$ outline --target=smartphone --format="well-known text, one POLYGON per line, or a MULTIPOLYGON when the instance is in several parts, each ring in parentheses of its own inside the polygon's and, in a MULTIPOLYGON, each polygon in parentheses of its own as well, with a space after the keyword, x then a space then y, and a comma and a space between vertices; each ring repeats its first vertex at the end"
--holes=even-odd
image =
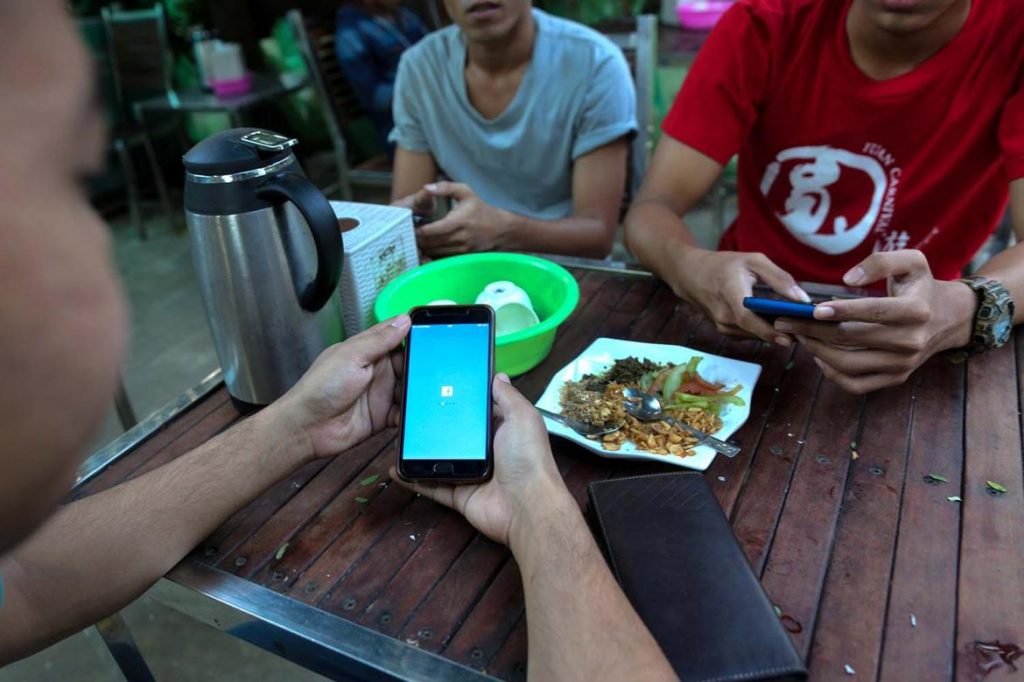
MULTIPOLYGON (((810 295, 813 303, 821 303, 831 300, 842 300, 886 296, 885 289, 877 289, 861 288, 811 282, 800 282, 797 284, 810 295)), ((766 298, 778 300, 778 294, 770 287, 761 283, 753 285, 753 297, 766 298)))
POLYGON ((493 469, 492 432, 492 390, 495 328, 493 310, 485 305, 431 306, 414 308, 410 313, 412 324, 406 343, 406 358, 399 440, 398 471, 401 478, 408 480, 432 480, 454 483, 482 482, 490 479, 493 469))
POLYGON ((816 306, 813 304, 758 297, 745 297, 743 301, 743 306, 768 320, 773 320, 777 317, 784 317, 810 319, 814 319, 813 313, 816 306))

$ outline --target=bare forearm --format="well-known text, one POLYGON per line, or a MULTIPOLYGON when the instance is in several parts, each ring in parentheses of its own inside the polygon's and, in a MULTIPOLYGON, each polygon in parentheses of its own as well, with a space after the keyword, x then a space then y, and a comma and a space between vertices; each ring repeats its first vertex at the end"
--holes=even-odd
POLYGON ((1015 310, 1014 323, 1024 322, 1024 241, 995 255, 979 269, 978 274, 998 281, 1010 291, 1015 302, 1015 310))
POLYGON ((426 152, 414 152, 398 146, 395 151, 395 157, 393 167, 391 198, 392 204, 412 208, 414 195, 422 190, 425 184, 433 182, 437 179, 438 169, 432 155, 426 152))
POLYGON ((304 461, 301 444, 285 442, 271 412, 267 410, 173 462, 112 489, 67 506, 0 564, 9 596, 0 615, 0 662, 21 657, 104 617, 136 598, 240 507, 304 461))
POLYGON ((701 251, 692 232, 670 207, 659 201, 641 199, 632 206, 625 220, 625 234, 627 248, 640 262, 673 288, 677 296, 688 298, 679 274, 686 269, 680 267, 680 261, 701 251))
POLYGON ((615 582, 573 499, 562 489, 554 504, 535 505, 529 518, 519 529, 512 542, 513 551, 521 569, 525 592, 530 654, 528 675, 532 679, 584 680, 669 680, 675 677, 664 655, 615 582))
MULTIPOLYGON (((952 349, 958 349, 967 346, 971 341, 978 304, 978 298, 975 292, 960 282, 942 282, 938 285, 944 287, 943 304, 940 309, 933 310, 933 314, 942 321, 936 342, 931 349, 932 354, 952 349)), ((980 268, 977 274, 996 280, 1009 290, 1016 304, 1014 318, 1015 325, 1024 321, 1024 271, 1024 244, 1019 244, 994 256, 980 268)))
POLYGON ((597 258, 604 258, 610 253, 614 237, 614 230, 609 228, 600 218, 581 216, 573 216, 556 220, 540 220, 506 212, 508 219, 508 226, 499 245, 503 250, 535 252, 597 258))

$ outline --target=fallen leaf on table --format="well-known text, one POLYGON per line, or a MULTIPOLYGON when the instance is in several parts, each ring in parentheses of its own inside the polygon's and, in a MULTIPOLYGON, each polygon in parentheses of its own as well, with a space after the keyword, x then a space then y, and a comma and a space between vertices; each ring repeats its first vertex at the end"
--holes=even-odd
POLYGON ((289 542, 285 542, 280 546, 275 554, 275 560, 280 561, 285 555, 288 549, 290 544, 289 542))
POLYGON ((357 496, 355 499, 356 502, 360 504, 365 504, 369 502, 368 498, 360 496, 357 496))
POLYGON ((854 451, 851 451, 851 458, 854 462, 855 461, 860 457, 858 452, 856 450, 852 450, 854 451))
POLYGON ((380 474, 375 474, 365 478, 360 481, 360 485, 365 487, 374 483, 380 479, 380 474))
POLYGON ((934 485, 941 483, 947 483, 948 479, 942 475, 933 473, 928 473, 924 478, 925 482, 934 485))
POLYGON ((961 497, 959 496, 949 496, 948 495, 947 500, 951 502, 961 502, 963 501, 961 497))
POLYGON ((987 480, 987 487, 994 492, 1002 494, 1007 492, 1007 488, 1001 484, 995 481, 987 480))

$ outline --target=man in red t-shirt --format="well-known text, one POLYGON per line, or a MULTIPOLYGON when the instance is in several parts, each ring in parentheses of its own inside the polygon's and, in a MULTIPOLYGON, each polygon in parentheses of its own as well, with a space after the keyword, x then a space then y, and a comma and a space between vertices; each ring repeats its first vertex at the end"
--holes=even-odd
POLYGON ((1024 300, 1024 246, 1013 247, 990 260, 973 281, 955 279, 992 232, 1010 200, 1017 235, 1024 235, 1024 0, 739 0, 724 16, 701 51, 663 126, 664 132, 642 188, 626 219, 626 242, 631 251, 684 298, 702 306, 723 333, 752 335, 784 345, 798 339, 812 352, 827 377, 856 393, 900 383, 931 355, 953 348, 976 352, 1000 346, 1024 311, 1014 312, 1013 299, 1024 300), (816 309, 817 322, 781 319, 772 325, 741 306, 758 280, 793 300, 808 300, 797 280, 888 288, 888 296, 831 302, 816 309), (680 218, 711 188, 730 158, 739 153, 739 214, 714 253, 700 249, 680 218))

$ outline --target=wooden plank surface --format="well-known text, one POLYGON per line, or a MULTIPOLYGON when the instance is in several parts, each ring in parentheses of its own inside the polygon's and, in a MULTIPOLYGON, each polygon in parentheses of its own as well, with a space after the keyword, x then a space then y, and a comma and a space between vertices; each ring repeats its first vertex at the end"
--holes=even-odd
POLYGON ((259 575, 265 585, 272 581, 265 569, 285 542, 289 543, 287 554, 275 562, 275 571, 283 573, 283 577, 274 581, 282 589, 290 585, 312 559, 316 558, 333 538, 345 531, 370 505, 359 504, 357 497, 373 501, 380 489, 376 485, 360 486, 359 481, 375 476, 380 480, 388 480, 387 460, 378 456, 394 438, 394 430, 386 430, 347 452, 336 457, 250 537, 222 561, 219 567, 248 578, 259 575))
POLYGON ((962 515, 956 637, 956 680, 1018 680, 1024 659, 1007 660, 1008 656, 998 654, 1001 646, 1015 646, 1018 657, 1024 644, 1024 477, 1021 454, 1021 425, 1018 388, 1011 379, 1020 375, 1012 345, 973 359, 968 363, 962 515), (1005 487, 1006 493, 994 493, 990 482, 1005 487))
MULTIPOLYGON (((762 578, 763 585, 768 594, 793 624, 791 631, 797 651, 806 659, 814 631, 824 578, 828 568, 835 526, 844 492, 851 458, 849 443, 855 440, 862 402, 860 397, 847 394, 834 384, 824 383, 814 404, 804 446, 790 482, 790 488, 773 538, 762 578)), ((790 442, 797 432, 786 432, 790 442)), ((753 490, 750 495, 763 491, 753 490)))
POLYGON ((75 497, 83 497, 108 488, 169 461, 189 451, 230 426, 238 419, 239 415, 231 403, 226 389, 221 387, 146 440, 144 444, 126 456, 112 463, 90 481, 75 490, 75 497))
POLYGON ((773 412, 778 403, 778 389, 790 368, 792 350, 773 345, 765 345, 754 340, 741 343, 733 343, 719 351, 725 356, 761 364, 762 372, 750 408, 750 416, 741 429, 728 440, 743 446, 741 452, 734 458, 716 457, 707 471, 706 475, 726 516, 730 516, 738 499, 741 490, 747 480, 754 457, 760 446, 773 412))
MULTIPOLYGON (((533 401, 556 372, 600 336, 685 345, 764 365, 746 425, 734 436, 745 448, 736 459, 717 458, 706 474, 750 562, 788 618, 799 651, 809 658, 813 679, 848 679, 847 664, 859 680, 1010 679, 1011 669, 975 643, 1024 644, 1024 482, 1021 458, 1024 344, 972 360, 967 367, 933 359, 908 385, 871 396, 866 402, 824 381, 807 353, 749 341, 723 339, 701 313, 653 279, 576 270, 581 303, 560 330, 552 353, 534 370, 514 382, 533 401), (984 492, 987 479, 1006 485, 1008 493, 996 497, 984 492), (929 486, 924 476, 939 473, 948 482, 929 486), (851 460, 850 441, 857 441, 859 459, 851 460), (963 505, 945 498, 961 494, 963 505)), ((393 461, 393 432, 386 432, 336 459, 311 463, 277 484, 232 517, 193 553, 192 560, 216 565, 254 583, 505 679, 526 678, 527 634, 519 572, 507 549, 481 537, 458 515, 388 481, 387 468, 393 461)), ((240 420, 223 389, 211 394, 74 493, 89 495, 170 461, 240 420)), ((664 464, 604 460, 571 443, 555 439, 556 462, 577 502, 585 504, 587 484, 595 479, 675 469, 664 464)))
POLYGON ((893 561, 879 679, 895 682, 910 680, 948 680, 952 676, 956 607, 960 517, 961 505, 946 498, 961 494, 961 474, 964 450, 964 365, 956 365, 938 357, 920 370, 914 395, 915 403, 897 540, 893 561), (934 473, 947 479, 947 483, 927 484, 923 478, 934 473))
POLYGON ((909 442, 913 399, 912 384, 908 382, 900 387, 879 392, 869 396, 856 449, 850 449, 850 469, 826 580, 818 610, 818 622, 814 634, 809 669, 812 679, 835 680, 848 678, 847 666, 869 679, 877 674, 885 619, 892 558, 896 537, 909 442))
POLYGON ((791 361, 793 365, 784 375, 778 388, 777 407, 769 416, 747 474, 746 481, 735 505, 732 518, 733 529, 756 574, 760 575, 788 492, 793 472, 803 450, 809 421, 820 381, 820 373, 808 354, 798 352, 791 361))

